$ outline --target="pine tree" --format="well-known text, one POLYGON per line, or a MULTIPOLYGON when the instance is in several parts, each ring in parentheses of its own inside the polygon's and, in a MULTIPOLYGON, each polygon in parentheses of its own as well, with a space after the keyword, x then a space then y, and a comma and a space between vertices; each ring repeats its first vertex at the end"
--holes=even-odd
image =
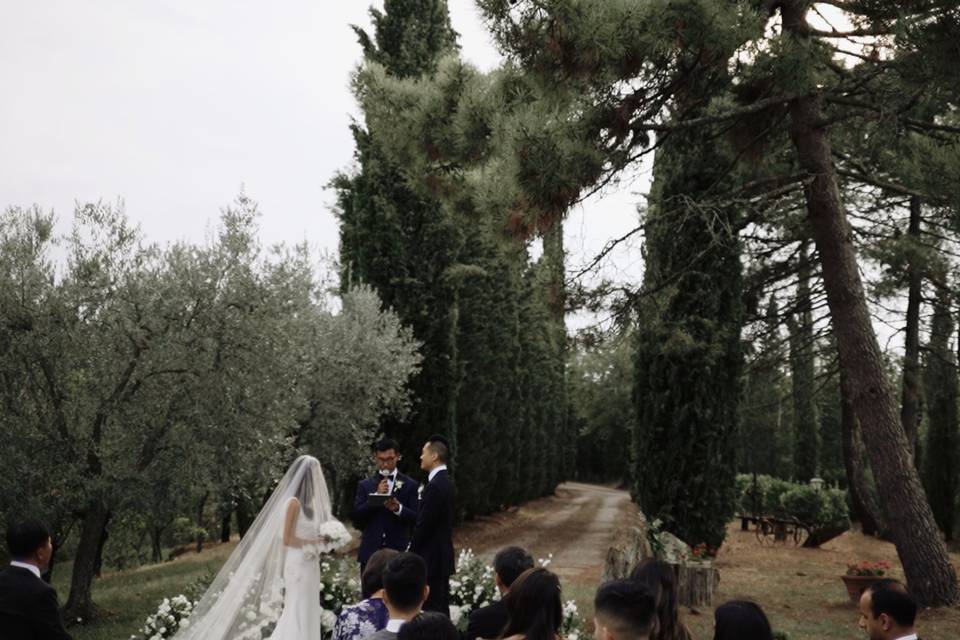
POLYGON ((946 287, 940 287, 934 302, 930 341, 927 347, 923 379, 929 418, 927 435, 924 476, 927 494, 937 523, 948 541, 953 540, 957 516, 957 502, 960 491, 960 418, 958 414, 958 383, 957 362, 952 345, 955 331, 951 311, 952 296, 946 287))

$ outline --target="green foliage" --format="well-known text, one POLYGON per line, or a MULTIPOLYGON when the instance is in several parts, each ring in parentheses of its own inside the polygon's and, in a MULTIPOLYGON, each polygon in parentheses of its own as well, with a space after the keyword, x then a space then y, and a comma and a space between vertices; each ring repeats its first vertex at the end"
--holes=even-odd
POLYGON ((577 467, 579 477, 589 480, 612 481, 628 481, 632 472, 630 447, 632 427, 635 421, 635 409, 631 397, 633 382, 633 337, 629 333, 594 347, 580 347, 571 354, 570 371, 570 389, 573 412, 572 418, 578 430, 577 467))
POLYGON ((794 477, 801 483, 819 475, 820 439, 816 400, 815 340, 813 333, 813 322, 811 310, 809 249, 807 241, 801 244, 797 296, 798 313, 788 321, 790 337, 790 359, 792 390, 794 410, 794 477))
MULTIPOLYGON (((492 481, 459 483, 458 503, 465 514, 482 513, 552 491, 565 473, 573 473, 575 444, 568 428, 565 369, 566 336, 563 324, 563 249, 546 241, 542 260, 531 264, 525 244, 504 239, 502 231, 510 200, 481 201, 465 183, 483 184, 493 198, 503 193, 488 178, 472 172, 472 165, 490 157, 493 113, 520 97, 505 90, 490 91, 491 81, 458 61, 444 1, 386 2, 383 13, 374 11, 375 36, 360 35, 366 58, 353 83, 366 123, 354 129, 359 169, 354 175, 337 177, 343 282, 361 281, 373 286, 422 344, 423 366, 410 385, 414 405, 406 420, 386 422, 383 429, 400 440, 409 460, 416 460, 424 440, 433 432, 446 433, 453 445, 453 472, 467 478, 489 477, 492 481), (463 91, 463 102, 449 100, 463 91)), ((562 239, 562 228, 558 223, 554 236, 562 239)))
POLYGON ((5 433, 17 434, 3 451, 0 478, 4 485, 0 519, 27 512, 50 520, 63 559, 77 553, 75 566, 94 566, 95 548, 81 546, 68 532, 106 541, 104 563, 124 567, 160 557, 160 549, 173 543, 210 539, 219 529, 219 519, 244 503, 253 513, 296 451, 316 451, 335 491, 346 469, 359 469, 384 412, 402 415, 407 405, 406 380, 420 361, 412 337, 368 289, 344 293, 341 313, 329 313, 305 248, 263 250, 256 239, 257 205, 243 194, 224 212, 217 237, 205 246, 177 244, 162 248, 145 244, 119 208, 98 204, 79 205, 71 234, 62 239, 51 236, 48 215, 12 208, 0 216, 0 326, 8 328, 0 346, 0 401, 7 409, 0 416, 5 433), (98 508, 109 514, 107 529, 102 522, 76 526, 86 513, 98 508), (68 258, 62 271, 53 269, 51 255, 62 248, 68 258))
POLYGON ((784 363, 787 359, 780 330, 779 308, 775 297, 771 296, 763 322, 760 328, 760 337, 746 345, 747 353, 743 385, 743 399, 740 404, 740 423, 737 458, 739 471, 789 478, 793 468, 793 418, 788 402, 790 391, 789 379, 784 370, 784 363))
POLYGON ((748 515, 763 515, 786 519, 795 518, 815 531, 836 528, 849 528, 849 516, 846 491, 829 488, 815 489, 812 485, 793 483, 769 476, 759 475, 754 483, 754 476, 746 474, 738 474, 736 482, 739 495, 738 501, 741 513, 748 515))
POLYGON ((935 301, 930 340, 926 353, 923 378, 928 414, 928 427, 926 440, 923 477, 926 490, 937 524, 949 541, 954 538, 958 514, 958 495, 960 491, 960 418, 958 414, 958 384, 957 361, 951 345, 954 333, 954 325, 951 315, 951 302, 953 298, 947 290, 941 288, 935 301))

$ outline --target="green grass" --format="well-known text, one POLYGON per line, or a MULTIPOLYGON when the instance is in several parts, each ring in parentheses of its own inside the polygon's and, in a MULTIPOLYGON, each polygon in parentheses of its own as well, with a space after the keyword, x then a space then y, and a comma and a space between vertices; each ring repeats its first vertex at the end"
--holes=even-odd
MULTIPOLYGON (((93 592, 94 601, 103 611, 103 616, 92 624, 72 624, 68 630, 76 640, 126 640, 138 631, 147 616, 155 612, 163 598, 179 594, 192 583, 209 572, 219 570, 234 545, 230 544, 212 548, 198 555, 191 554, 173 561, 127 571, 105 572, 102 578, 95 580, 93 592)), ((68 562, 57 566, 53 582, 63 603, 69 590, 69 583, 72 567, 68 562)))

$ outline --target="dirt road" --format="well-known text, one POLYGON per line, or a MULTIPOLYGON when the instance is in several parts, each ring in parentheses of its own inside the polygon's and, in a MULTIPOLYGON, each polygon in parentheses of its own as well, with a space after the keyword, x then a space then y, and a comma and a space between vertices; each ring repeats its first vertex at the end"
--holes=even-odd
POLYGON ((504 546, 515 545, 527 548, 535 558, 546 558, 550 553, 554 556, 549 568, 565 580, 583 585, 596 585, 600 578, 606 553, 617 528, 626 524, 636 517, 637 510, 627 492, 602 486, 570 482, 560 485, 555 495, 530 502, 509 511, 485 517, 466 523, 456 531, 454 543, 457 549, 470 548, 480 556, 489 557, 504 546))

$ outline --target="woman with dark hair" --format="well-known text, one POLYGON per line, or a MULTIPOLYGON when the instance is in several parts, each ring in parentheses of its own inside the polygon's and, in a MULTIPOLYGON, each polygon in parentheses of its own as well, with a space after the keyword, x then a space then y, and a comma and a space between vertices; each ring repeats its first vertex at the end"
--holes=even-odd
POLYGON ((644 584, 657 595, 657 615, 658 623, 656 629, 650 636, 650 640, 692 640, 693 636, 680 618, 675 574, 672 566, 665 562, 652 559, 643 560, 632 572, 629 578, 644 584))
POLYGON ((399 555, 398 551, 389 548, 385 548, 377 551, 370 557, 361 576, 362 601, 354 605, 344 607, 338 617, 334 630, 332 640, 359 640, 385 628, 390 617, 383 599, 384 592, 383 573, 390 560, 399 555))
POLYGON ((560 640, 559 632, 563 618, 560 581, 556 575, 544 568, 532 568, 522 573, 513 583, 504 600, 509 616, 509 622, 499 638, 510 640, 560 640))
POLYGON ((717 608, 715 612, 715 627, 714 640, 773 640, 772 629, 767 617, 757 604, 747 601, 730 601, 717 608))

